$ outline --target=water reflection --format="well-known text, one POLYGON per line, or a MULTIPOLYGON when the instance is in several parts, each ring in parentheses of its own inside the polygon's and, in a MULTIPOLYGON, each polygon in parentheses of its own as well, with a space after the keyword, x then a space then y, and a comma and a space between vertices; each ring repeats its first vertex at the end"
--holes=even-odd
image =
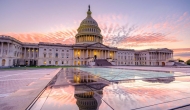
POLYGON ((175 81, 175 77, 166 77, 164 78, 157 78, 145 79, 142 81, 153 83, 170 83, 174 81, 175 81))
POLYGON ((76 103, 79 108, 79 110, 98 110, 100 105, 101 105, 102 101, 103 92, 103 88, 106 86, 108 86, 108 82, 94 75, 92 75, 86 72, 83 72, 77 69, 74 69, 74 73, 73 77, 74 83, 77 83, 77 85, 75 85, 75 92, 74 96, 76 99, 77 100, 76 103))
MULTIPOLYGON (((65 68, 53 79, 47 92, 45 91, 41 98, 41 104, 37 101, 35 106, 40 106, 41 110, 78 110, 76 109, 83 110, 108 110, 112 109, 123 110, 132 109, 154 105, 188 97, 190 97, 189 86, 189 79, 179 79, 188 82, 182 83, 178 82, 179 78, 168 74, 167 77, 162 77, 146 78, 138 79, 135 75, 127 76, 133 78, 126 80, 115 80, 111 81, 111 83, 107 80, 100 77, 95 74, 89 73, 76 68, 65 68)), ((120 74, 113 72, 111 79, 116 76, 121 78, 126 76, 127 72, 120 74)), ((148 75, 142 72, 138 74, 148 75)), ((172 107, 177 105, 171 103, 172 107)), ((105 76, 106 74, 100 73, 105 76)), ((167 108, 172 108, 170 107, 164 107, 167 108)))
POLYGON ((76 103, 79 108, 79 110, 98 110, 100 105, 101 105, 102 101, 101 98, 102 100, 103 93, 103 89, 99 89, 100 88, 102 88, 106 86, 107 85, 102 84, 104 85, 99 84, 95 84, 92 86, 99 88, 96 90, 95 90, 86 86, 75 86, 75 93, 74 97, 75 97, 77 101, 76 103), (85 91, 87 92, 84 92, 85 91))

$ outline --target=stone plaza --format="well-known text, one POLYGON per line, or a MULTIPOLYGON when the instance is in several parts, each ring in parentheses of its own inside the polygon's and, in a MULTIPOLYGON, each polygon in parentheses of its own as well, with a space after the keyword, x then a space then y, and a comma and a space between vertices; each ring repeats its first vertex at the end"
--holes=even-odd
POLYGON ((32 110, 50 110, 54 109, 59 110, 64 110, 69 109, 76 110, 80 109, 81 110, 85 109, 88 110, 120 110, 137 109, 148 110, 157 109, 164 110, 162 109, 189 110, 190 93, 189 89, 190 81, 190 72, 189 68, 160 67, 149 67, 127 66, 107 66, 101 67, 95 66, 93 67, 73 67, 49 69, 20 69, 14 70, 5 69, 0 72, 0 88, 1 86, 0 95, 0 110, 25 110, 23 109, 32 110))

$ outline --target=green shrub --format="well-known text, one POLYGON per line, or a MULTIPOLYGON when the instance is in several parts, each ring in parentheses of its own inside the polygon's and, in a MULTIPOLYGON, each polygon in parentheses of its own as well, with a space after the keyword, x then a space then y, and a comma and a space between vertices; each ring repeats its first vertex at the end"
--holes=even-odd
POLYGON ((187 63, 185 64, 190 65, 190 59, 185 62, 187 63))
POLYGON ((183 60, 179 59, 179 62, 185 62, 183 60))

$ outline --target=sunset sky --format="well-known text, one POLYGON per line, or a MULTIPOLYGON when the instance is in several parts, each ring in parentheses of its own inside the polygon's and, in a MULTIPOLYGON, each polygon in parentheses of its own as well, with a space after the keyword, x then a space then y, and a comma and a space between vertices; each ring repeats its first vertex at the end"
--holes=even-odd
POLYGON ((190 59, 190 0, 0 0, 0 35, 9 35, 18 39, 24 42, 31 42, 35 43, 40 42, 53 42, 71 44, 75 43, 74 37, 76 33, 81 21, 86 18, 86 13, 88 9, 88 5, 90 4, 92 13, 92 17, 97 21, 99 26, 102 29, 101 33, 104 37, 103 43, 106 45, 113 46, 121 48, 127 48, 140 50, 150 48, 165 48, 174 49, 174 58, 180 58, 184 60, 190 59))

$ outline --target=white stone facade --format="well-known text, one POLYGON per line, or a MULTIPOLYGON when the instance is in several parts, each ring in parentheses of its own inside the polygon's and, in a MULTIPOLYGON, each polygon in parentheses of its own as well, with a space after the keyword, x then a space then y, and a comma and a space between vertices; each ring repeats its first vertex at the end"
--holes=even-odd
POLYGON ((23 43, 9 36, 0 36, 0 66, 3 67, 25 65, 39 65, 37 66, 44 65, 58 65, 62 66, 67 65, 90 65, 91 60, 92 62, 95 55, 97 56, 97 59, 107 59, 116 65, 141 65, 160 66, 164 66, 168 60, 173 58, 173 51, 166 48, 160 49, 149 49, 140 51, 136 51, 131 49, 122 49, 109 47, 104 45, 100 43, 88 44, 80 44, 68 45, 52 43, 44 43, 40 42, 39 44, 23 43))
POLYGON ((167 61, 168 61, 168 60, 173 58, 173 51, 166 48, 161 48, 163 49, 148 49, 140 51, 135 52, 135 65, 144 65, 159 66, 165 66, 167 61))
POLYGON ((47 43, 43 42, 37 43, 24 43, 12 37, 8 36, 0 35, 0 67, 21 66, 27 65, 28 66, 52 65, 58 65, 62 66, 67 65, 89 65, 93 63, 94 58, 99 59, 107 59, 107 61, 114 65, 140 65, 161 66, 165 66, 166 61, 173 58, 173 51, 166 48, 160 49, 149 49, 140 51, 136 51, 132 49, 121 49, 114 47, 110 47, 102 44, 103 38, 100 28, 98 27, 98 23, 91 17, 91 13, 90 8, 87 13, 87 17, 82 21, 77 31, 79 32, 75 35, 76 40, 76 44, 72 45, 68 45, 57 43, 47 43))

